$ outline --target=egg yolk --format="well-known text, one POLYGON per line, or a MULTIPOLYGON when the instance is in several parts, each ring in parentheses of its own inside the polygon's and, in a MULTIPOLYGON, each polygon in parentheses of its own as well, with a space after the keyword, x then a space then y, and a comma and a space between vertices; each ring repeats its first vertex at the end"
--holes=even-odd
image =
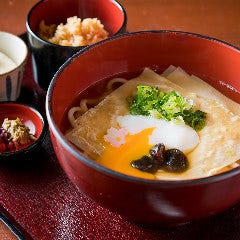
POLYGON ((155 179, 155 175, 145 172, 141 171, 131 166, 131 162, 140 158, 145 155, 149 155, 149 151, 152 146, 149 143, 148 137, 152 134, 154 128, 145 129, 137 134, 133 135, 128 134, 125 138, 125 143, 117 147, 112 146, 110 143, 104 142, 105 149, 103 153, 96 161, 100 164, 106 167, 119 172, 129 175, 137 177, 145 178, 150 179, 155 179))

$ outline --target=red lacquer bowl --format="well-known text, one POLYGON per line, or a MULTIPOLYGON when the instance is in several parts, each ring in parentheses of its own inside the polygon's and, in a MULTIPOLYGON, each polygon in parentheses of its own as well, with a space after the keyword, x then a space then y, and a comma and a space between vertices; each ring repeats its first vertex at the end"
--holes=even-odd
POLYGON ((24 160, 28 159, 30 154, 38 148, 41 144, 44 138, 45 134, 45 122, 41 114, 34 108, 28 105, 18 103, 14 102, 0 102, 0 124, 1 126, 5 118, 7 118, 10 120, 14 120, 17 118, 19 118, 25 126, 29 127, 30 131, 36 138, 36 140, 30 143, 23 146, 20 146, 18 150, 13 151, 9 152, 0 152, 0 162, 8 163, 9 161, 10 165, 14 160, 15 163, 19 162, 20 164, 24 160))
POLYGON ((48 90, 46 108, 52 141, 57 156, 60 164, 67 175, 78 188, 82 192, 89 196, 103 206, 122 215, 132 221, 149 224, 168 225, 175 225, 216 214, 238 203, 240 199, 240 168, 214 176, 202 179, 179 181, 157 181, 140 179, 115 172, 97 164, 92 160, 82 154, 65 139, 63 133, 66 127, 64 117, 67 111, 79 94, 91 85, 103 79, 107 79, 117 76, 132 77, 138 74, 145 67, 150 67, 159 72, 163 71, 170 65, 180 66, 189 73, 197 75, 226 95, 236 101, 240 102, 240 83, 237 78, 240 74, 240 52, 237 48, 218 40, 196 34, 173 31, 146 31, 134 33, 128 33, 110 39, 85 49, 71 58, 56 74, 48 90))

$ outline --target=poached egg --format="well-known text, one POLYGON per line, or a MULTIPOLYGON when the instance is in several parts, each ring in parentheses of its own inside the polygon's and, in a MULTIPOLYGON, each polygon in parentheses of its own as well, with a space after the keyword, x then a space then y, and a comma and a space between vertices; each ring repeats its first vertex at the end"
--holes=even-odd
POLYGON ((111 168, 125 173, 128 172, 132 175, 139 176, 139 174, 146 175, 142 177, 151 178, 149 173, 144 173, 146 172, 139 173, 139 170, 135 169, 130 165, 132 161, 140 158, 145 155, 149 155, 149 151, 155 144, 161 143, 165 145, 166 149, 175 148, 180 150, 185 153, 187 153, 194 149, 199 144, 199 136, 195 130, 183 123, 181 124, 177 124, 171 121, 167 121, 163 119, 157 119, 151 116, 129 115, 122 116, 118 116, 116 120, 120 128, 110 127, 104 137, 104 145, 105 149, 99 160, 106 166, 111 165, 111 168))
POLYGON ((127 135, 137 135, 144 130, 148 129, 152 129, 151 133, 145 136, 148 140, 148 145, 151 146, 160 143, 164 144, 166 148, 175 148, 180 150, 185 153, 191 151, 199 142, 199 137, 196 131, 190 127, 183 123, 181 124, 177 124, 171 121, 167 121, 163 119, 157 119, 153 117, 149 116, 131 115, 127 115, 123 116, 117 116, 117 122, 120 127, 119 129, 111 127, 103 138, 107 141, 113 146, 118 147, 121 145, 126 143, 126 139, 125 139, 127 135))

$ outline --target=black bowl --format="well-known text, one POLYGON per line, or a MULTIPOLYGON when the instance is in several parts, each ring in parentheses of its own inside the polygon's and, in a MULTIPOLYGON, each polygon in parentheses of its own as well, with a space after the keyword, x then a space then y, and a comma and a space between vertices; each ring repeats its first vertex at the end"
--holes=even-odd
POLYGON ((48 24, 56 24, 65 23, 68 17, 77 16, 82 19, 87 18, 98 18, 109 33, 109 36, 113 36, 125 31, 127 19, 126 13, 123 7, 116 0, 60 0, 62 1, 54 0, 50 0, 46 1, 40 1, 31 9, 27 17, 27 21, 26 23, 30 50, 32 54, 32 59, 34 79, 42 88, 46 90, 51 80, 55 73, 64 62, 75 53, 86 46, 74 47, 57 45, 46 41, 38 36, 37 33, 39 27, 39 23, 43 20, 48 24))

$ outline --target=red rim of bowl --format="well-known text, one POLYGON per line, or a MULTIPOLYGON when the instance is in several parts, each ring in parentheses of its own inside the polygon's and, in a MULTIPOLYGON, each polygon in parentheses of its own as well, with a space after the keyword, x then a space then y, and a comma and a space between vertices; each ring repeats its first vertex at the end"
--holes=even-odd
POLYGON ((68 66, 73 60, 83 53, 99 45, 105 44, 109 41, 114 41, 114 39, 122 38, 127 37, 133 35, 153 33, 154 34, 178 34, 190 36, 216 42, 218 44, 222 44, 233 49, 233 50, 240 51, 240 48, 237 47, 231 44, 213 37, 207 36, 201 34, 190 32, 179 31, 171 30, 147 30, 143 31, 124 33, 117 36, 113 36, 109 38, 90 46, 88 46, 76 53, 63 64, 55 74, 50 84, 47 92, 46 101, 46 113, 49 126, 55 136, 62 145, 68 151, 73 155, 79 160, 99 171, 111 176, 119 178, 125 181, 130 181, 145 184, 151 184, 164 185, 168 184, 175 185, 183 185, 181 184, 189 185, 193 185, 202 184, 208 182, 213 182, 220 181, 231 176, 240 174, 240 167, 237 167, 225 172, 215 175, 207 177, 195 179, 190 179, 177 181, 171 180, 154 180, 135 177, 118 172, 105 167, 95 162, 91 159, 83 155, 78 151, 72 148, 70 144, 64 136, 64 135, 58 127, 56 127, 56 124, 51 116, 52 109, 51 104, 51 97, 54 90, 54 84, 57 80, 57 76, 60 75, 64 68, 68 66))
POLYGON ((18 154, 29 152, 33 149, 38 146, 38 145, 43 139, 45 135, 45 130, 46 124, 44 119, 40 112, 33 107, 27 104, 14 102, 15 101, 4 101, 0 103, 0 105, 5 104, 12 104, 22 106, 28 109, 36 115, 37 115, 39 119, 40 119, 42 123, 42 127, 41 132, 35 141, 29 145, 19 150, 18 150, 11 152, 4 152, 0 153, 0 156, 3 157, 12 157, 18 154))
MULTIPOLYGON (((31 10, 29 12, 27 16, 26 27, 28 32, 41 42, 42 42, 45 44, 52 46, 56 46, 60 48, 70 48, 75 49, 88 47, 90 45, 82 46, 64 46, 52 43, 45 40, 40 37, 33 31, 32 30, 29 24, 30 20, 30 17, 35 8, 37 8, 38 5, 42 2, 46 0, 41 0, 33 6, 31 10)), ((115 3, 118 8, 122 11, 123 15, 123 22, 121 28, 115 33, 111 36, 109 38, 122 33, 126 28, 127 22, 127 16, 126 12, 124 8, 119 2, 115 0, 110 0, 115 3)), ((103 39, 102 41, 104 41, 103 39)))

